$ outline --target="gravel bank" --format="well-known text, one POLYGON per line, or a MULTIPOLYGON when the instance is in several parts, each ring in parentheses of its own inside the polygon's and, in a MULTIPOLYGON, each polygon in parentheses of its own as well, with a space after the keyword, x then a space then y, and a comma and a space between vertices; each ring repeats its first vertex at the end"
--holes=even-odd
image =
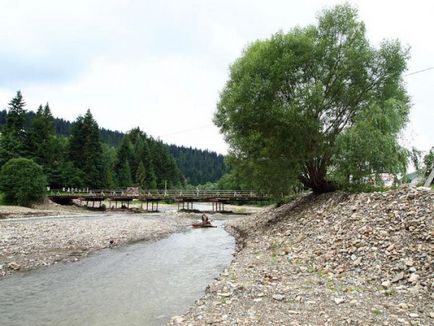
POLYGON ((174 232, 180 231, 190 224, 191 220, 184 218, 177 214, 152 215, 146 214, 87 214, 59 217, 29 217, 0 220, 0 278, 17 271, 27 270, 60 262, 66 262, 75 261, 99 249, 146 240, 155 240, 174 232))
POLYGON ((434 194, 432 190, 403 189, 384 193, 350 195, 339 193, 304 197, 292 203, 235 221, 231 226, 237 234, 240 249, 233 262, 207 290, 205 295, 185 315, 174 317, 169 324, 174 325, 434 325, 434 194))

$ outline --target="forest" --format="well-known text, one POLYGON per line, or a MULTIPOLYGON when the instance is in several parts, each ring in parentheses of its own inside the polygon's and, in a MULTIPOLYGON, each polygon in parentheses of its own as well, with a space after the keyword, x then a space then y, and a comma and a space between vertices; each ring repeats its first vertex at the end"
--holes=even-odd
POLYGON ((49 105, 40 105, 36 112, 28 111, 22 95, 19 90, 16 95, 10 102, 7 110, 0 111, 0 167, 13 158, 23 158, 30 159, 41 166, 46 177, 48 186, 52 189, 73 188, 109 189, 136 186, 146 189, 176 188, 218 181, 226 171, 223 155, 208 151, 166 144, 148 135, 137 127, 126 133, 100 128, 89 110, 72 122, 53 117, 49 105))

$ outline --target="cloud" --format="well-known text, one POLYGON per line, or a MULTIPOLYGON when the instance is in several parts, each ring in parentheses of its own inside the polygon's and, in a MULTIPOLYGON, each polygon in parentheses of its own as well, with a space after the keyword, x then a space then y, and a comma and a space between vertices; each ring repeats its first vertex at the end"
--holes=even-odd
MULTIPOLYGON (((229 67, 250 42, 268 37, 279 30, 286 32, 296 25, 304 26, 315 22, 316 15, 322 8, 342 1, 314 0, 299 2, 281 0, 265 1, 241 0, 236 1, 170 0, 87 0, 65 1, 43 0, 35 1, 13 0, 0 0, 0 107, 5 107, 17 89, 21 89, 30 109, 36 109, 40 103, 49 102, 56 116, 72 120, 90 108, 101 126, 125 131, 138 125, 149 134, 169 142, 225 151, 227 147, 212 120, 219 94, 228 78, 229 67)), ((420 1, 416 7, 403 2, 363 0, 350 2, 358 4, 361 18, 366 24, 369 38, 377 43, 384 38, 395 37, 412 46, 411 71, 434 65, 434 47, 427 41, 434 26, 430 16, 434 8, 430 1, 420 1)), ((429 146, 434 136, 429 124, 433 119, 431 108, 434 71, 406 78, 414 106, 411 117, 413 132, 408 134, 409 143, 422 147, 429 146)))

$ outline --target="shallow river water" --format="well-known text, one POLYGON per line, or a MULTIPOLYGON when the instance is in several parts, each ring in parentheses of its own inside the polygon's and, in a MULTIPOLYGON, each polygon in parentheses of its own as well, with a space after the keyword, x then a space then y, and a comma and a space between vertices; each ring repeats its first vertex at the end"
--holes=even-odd
POLYGON ((55 265, 44 269, 25 273, 19 273, 0 281, 0 325, 164 325, 172 316, 184 313, 196 300, 202 296, 207 285, 230 263, 235 246, 234 239, 222 227, 222 222, 216 221, 218 228, 196 229, 181 233, 173 234, 167 238, 154 242, 140 243, 117 249, 108 249, 75 263, 55 265))

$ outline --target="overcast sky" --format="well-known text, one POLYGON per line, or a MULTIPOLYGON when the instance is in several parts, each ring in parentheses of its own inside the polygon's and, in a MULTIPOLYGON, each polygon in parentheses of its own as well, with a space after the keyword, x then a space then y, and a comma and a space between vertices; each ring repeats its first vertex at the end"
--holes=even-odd
MULTIPOLYGON (((228 66, 238 57, 249 42, 268 37, 279 30, 286 31, 297 25, 315 24, 318 11, 341 1, 227 0, 172 0, 108 0, 40 1, 0 0, 0 108, 4 109, 17 90, 21 90, 30 110, 35 110, 39 104, 49 102, 54 116, 72 121, 89 108, 101 127, 122 131, 138 126, 147 133, 169 143, 226 152, 227 146, 212 121, 220 91, 228 77, 228 66)), ((408 72, 434 67, 434 18, 434 1, 378 1, 350 1, 359 8, 360 17, 366 24, 369 39, 376 45, 384 38, 399 38, 402 43, 411 47, 411 58, 408 72)), ((434 70, 405 77, 412 102, 411 121, 403 137, 403 144, 427 150, 434 145, 434 70)))

